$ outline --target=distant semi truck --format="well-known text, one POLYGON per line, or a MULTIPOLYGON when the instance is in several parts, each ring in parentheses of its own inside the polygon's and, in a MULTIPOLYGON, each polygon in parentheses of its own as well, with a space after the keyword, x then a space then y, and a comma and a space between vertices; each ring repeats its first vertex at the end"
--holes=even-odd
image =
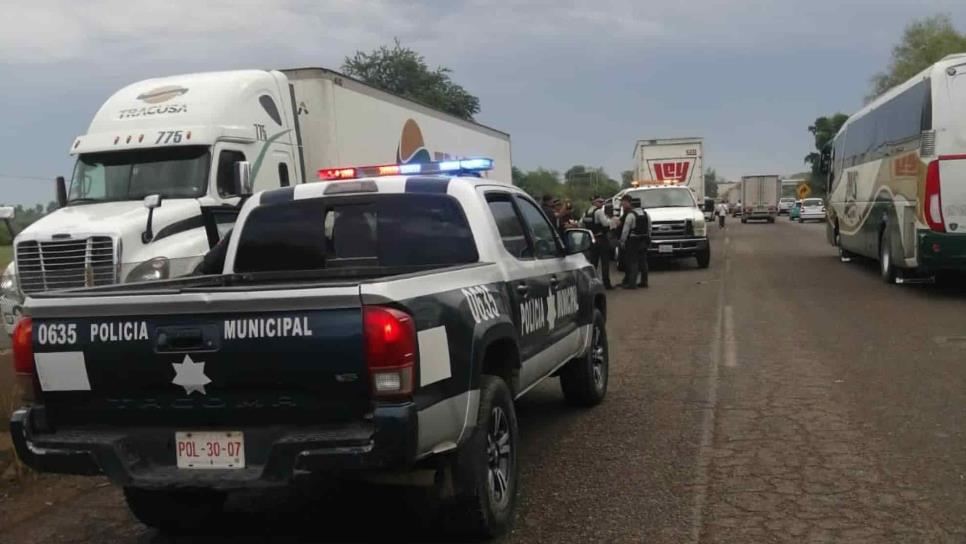
POLYGON ((636 142, 634 152, 634 167, 635 179, 644 184, 664 183, 670 185, 680 185, 688 187, 694 195, 697 202, 703 202, 705 194, 703 168, 703 139, 698 137, 689 138, 641 139, 636 142))
POLYGON ((774 222, 778 214, 778 205, 781 192, 781 178, 777 175, 758 175, 754 176, 742 176, 741 189, 742 224, 751 219, 763 219, 770 223, 774 222))

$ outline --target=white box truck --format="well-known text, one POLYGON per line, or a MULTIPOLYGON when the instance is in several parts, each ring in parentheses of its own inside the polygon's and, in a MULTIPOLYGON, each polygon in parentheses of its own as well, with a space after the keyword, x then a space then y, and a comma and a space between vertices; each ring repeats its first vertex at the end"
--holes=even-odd
POLYGON ((758 175, 756 176, 743 176, 741 183, 741 196, 740 200, 742 208, 741 220, 744 224, 750 219, 763 219, 773 224, 778 213, 778 205, 781 192, 781 180, 779 175, 758 175))
POLYGON ((511 183, 510 135, 374 88, 338 73, 320 67, 276 71, 248 70, 188 74, 140 81, 116 91, 97 111, 87 132, 71 142, 70 152, 77 160, 71 180, 58 179, 58 199, 62 207, 18 234, 15 243, 15 291, 19 296, 39 291, 176 277, 191 273, 211 247, 232 226, 240 202, 247 191, 292 186, 318 179, 318 170, 333 167, 425 162, 460 157, 490 157, 494 160, 493 180, 511 183))
POLYGON ((691 189, 697 202, 702 202, 705 196, 703 166, 703 139, 698 137, 687 138, 643 139, 636 141, 633 155, 635 179, 642 185, 649 185, 660 183, 686 186, 691 189))

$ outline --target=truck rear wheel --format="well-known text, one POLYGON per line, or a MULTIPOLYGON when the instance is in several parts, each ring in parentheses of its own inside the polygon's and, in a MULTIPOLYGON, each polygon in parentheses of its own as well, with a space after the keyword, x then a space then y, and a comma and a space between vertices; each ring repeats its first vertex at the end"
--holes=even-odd
POLYGON ((226 497, 224 493, 204 490, 149 490, 134 488, 124 488, 124 494, 129 510, 142 524, 169 532, 181 532, 199 529, 221 513, 226 497))
POLYGON ((477 538, 491 538, 507 532, 512 523, 516 501, 518 476, 517 463, 518 431, 513 399, 507 384, 498 376, 482 375, 480 385, 480 400, 476 427, 472 435, 460 448, 456 456, 454 468, 454 482, 457 486, 457 495, 444 510, 444 523, 450 532, 477 538))
POLYGON ((580 357, 572 360, 562 369, 560 376, 561 387, 566 402, 571 405, 588 407, 599 404, 606 394, 609 375, 609 356, 605 321, 600 311, 595 309, 591 334, 591 344, 587 353, 580 357))

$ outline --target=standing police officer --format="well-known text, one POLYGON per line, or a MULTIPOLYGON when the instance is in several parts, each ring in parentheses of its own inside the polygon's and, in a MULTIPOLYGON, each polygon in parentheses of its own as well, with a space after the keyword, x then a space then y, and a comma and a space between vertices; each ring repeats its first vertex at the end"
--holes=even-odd
POLYGON ((642 209, 639 214, 633 207, 630 194, 625 194, 621 200, 623 212, 621 234, 620 239, 624 263, 625 275, 621 285, 626 289, 636 289, 638 284, 638 274, 640 274, 640 287, 648 288, 648 272, 647 253, 650 243, 650 222, 647 213, 642 209))
POLYGON ((604 199, 595 195, 592 206, 585 214, 583 220, 585 227, 591 230, 594 235, 594 244, 591 249, 591 264, 596 268, 599 264, 601 278, 605 288, 609 290, 613 288, 610 277, 610 266, 612 254, 612 247, 610 241, 611 219, 607 215, 604 209, 604 199))

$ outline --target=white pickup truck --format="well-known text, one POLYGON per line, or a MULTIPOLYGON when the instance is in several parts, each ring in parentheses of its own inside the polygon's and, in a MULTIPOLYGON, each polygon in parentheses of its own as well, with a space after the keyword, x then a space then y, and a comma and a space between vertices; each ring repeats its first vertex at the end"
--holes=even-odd
POLYGON ((614 197, 615 209, 620 209, 620 200, 626 194, 630 194, 635 205, 647 213, 651 224, 651 240, 648 250, 649 257, 672 258, 695 258, 700 268, 707 268, 710 264, 710 247, 705 216, 692 191, 685 186, 670 184, 655 184, 622 190, 614 197))
POLYGON ((592 406, 604 400, 608 381, 606 301, 600 279, 583 255, 593 237, 589 230, 572 230, 562 239, 534 200, 512 185, 460 174, 483 171, 486 159, 431 164, 332 169, 329 181, 259 192, 246 201, 234 230, 225 243, 223 274, 27 295, 24 316, 13 336, 15 368, 29 397, 12 417, 10 431, 20 459, 38 471, 106 476, 123 490, 133 514, 144 523, 164 529, 190 529, 207 522, 231 491, 291 485, 300 474, 347 478, 390 477, 427 483, 442 504, 440 523, 483 537, 504 533, 512 520, 518 485, 518 432, 513 401, 550 376, 559 376, 564 398, 573 405, 592 406))

